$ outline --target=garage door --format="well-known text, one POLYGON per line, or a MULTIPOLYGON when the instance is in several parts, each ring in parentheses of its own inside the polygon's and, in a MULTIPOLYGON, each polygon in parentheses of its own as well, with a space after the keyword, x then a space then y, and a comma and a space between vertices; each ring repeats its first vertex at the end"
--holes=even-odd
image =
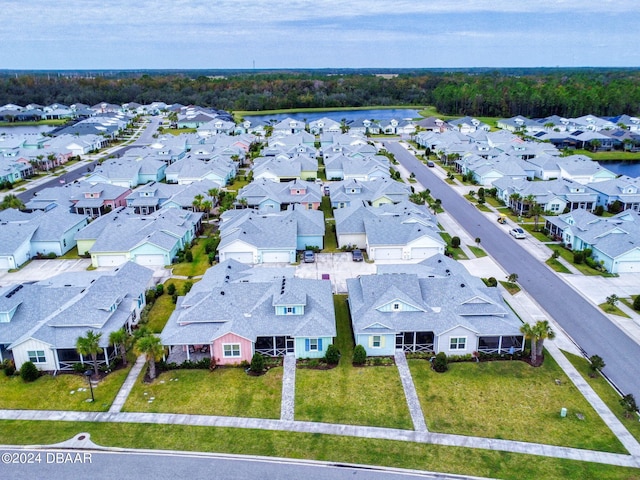
POLYGON ((221 256, 221 260, 232 259, 242 263, 250 264, 253 263, 253 256, 252 252, 226 252, 222 258, 221 256))
POLYGON ((629 261, 631 262, 619 262, 617 270, 617 273, 639 273, 640 271, 640 262, 635 262, 629 261))
POLYGON ((290 255, 288 251, 270 251, 262 253, 262 263, 289 263, 290 259, 290 255))
POLYGON ((402 248, 375 248, 375 260, 398 260, 402 258, 402 248))
POLYGON ((431 257, 437 253, 437 249, 428 247, 417 247, 411 249, 411 259, 423 259, 431 257))
POLYGON ((0 257, 0 269, 8 269, 12 268, 10 261, 10 257, 0 257))
POLYGON ((145 266, 164 266, 166 262, 165 261, 164 255, 160 254, 142 254, 135 257, 135 262, 140 265, 145 266))
POLYGON ((98 258, 98 266, 103 267, 118 266, 126 262, 126 257, 123 255, 99 255, 98 258))

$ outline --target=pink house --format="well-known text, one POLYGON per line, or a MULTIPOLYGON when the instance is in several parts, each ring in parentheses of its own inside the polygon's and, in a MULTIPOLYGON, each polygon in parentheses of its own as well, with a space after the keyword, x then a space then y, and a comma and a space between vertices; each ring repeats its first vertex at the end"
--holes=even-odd
POLYGON ((243 361, 251 362, 253 354, 253 342, 246 338, 230 332, 213 340, 212 358, 214 358, 217 365, 232 365, 241 363, 243 361))

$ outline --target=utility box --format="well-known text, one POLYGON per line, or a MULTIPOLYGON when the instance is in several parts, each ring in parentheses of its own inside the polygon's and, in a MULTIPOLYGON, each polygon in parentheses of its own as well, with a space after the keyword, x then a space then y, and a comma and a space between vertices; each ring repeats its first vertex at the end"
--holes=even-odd
POLYGON ((562 407, 560 412, 560 416, 563 418, 565 418, 567 414, 567 409, 564 407, 562 407))

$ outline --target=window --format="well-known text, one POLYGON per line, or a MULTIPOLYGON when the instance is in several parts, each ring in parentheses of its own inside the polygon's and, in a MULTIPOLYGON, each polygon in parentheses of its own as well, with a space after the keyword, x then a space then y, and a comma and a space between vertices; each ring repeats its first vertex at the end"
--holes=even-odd
POLYGON ((310 339, 305 339, 305 351, 322 351, 322 339, 314 338, 308 338, 310 339))
POLYGON ((381 336, 373 336, 372 341, 372 347, 375 348, 380 348, 381 346, 381 336))
POLYGON ((466 349, 466 337, 451 337, 450 340, 450 350, 462 350, 466 349))
POLYGON ((29 358, 29 361, 33 363, 46 363, 46 361, 45 352, 41 350, 36 350, 38 351, 28 351, 27 354, 29 358))
POLYGON ((240 344, 224 344, 223 347, 223 356, 228 358, 241 357, 240 344))
POLYGON ((394 303, 393 306, 393 310, 395 311, 400 310, 400 304, 398 303, 394 303))
POLYGON ((558 204, 551 204, 550 206, 551 208, 549 209, 553 212, 556 212, 560 210, 560 205, 558 204))
POLYGON ((286 314, 289 315, 295 315, 296 313, 296 308, 294 307, 286 307, 286 314))

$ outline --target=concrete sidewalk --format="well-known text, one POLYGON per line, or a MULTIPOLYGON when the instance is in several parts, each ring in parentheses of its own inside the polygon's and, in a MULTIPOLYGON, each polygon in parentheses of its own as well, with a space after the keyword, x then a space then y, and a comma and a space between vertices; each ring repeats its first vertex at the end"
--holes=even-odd
POLYGON ((117 413, 121 411, 130 393, 146 362, 144 355, 140 355, 133 366, 115 398, 113 403, 109 409, 109 413, 117 413))
POLYGON ((287 421, 264 419, 178 414, 87 412, 14 410, 0 410, 0 419, 5 420, 31 421, 36 420, 48 421, 130 423, 199 426, 252 429, 347 436, 353 437, 410 442, 508 452, 628 467, 640 468, 640 460, 637 456, 594 451, 581 449, 507 440, 385 428, 313 422, 287 421))

